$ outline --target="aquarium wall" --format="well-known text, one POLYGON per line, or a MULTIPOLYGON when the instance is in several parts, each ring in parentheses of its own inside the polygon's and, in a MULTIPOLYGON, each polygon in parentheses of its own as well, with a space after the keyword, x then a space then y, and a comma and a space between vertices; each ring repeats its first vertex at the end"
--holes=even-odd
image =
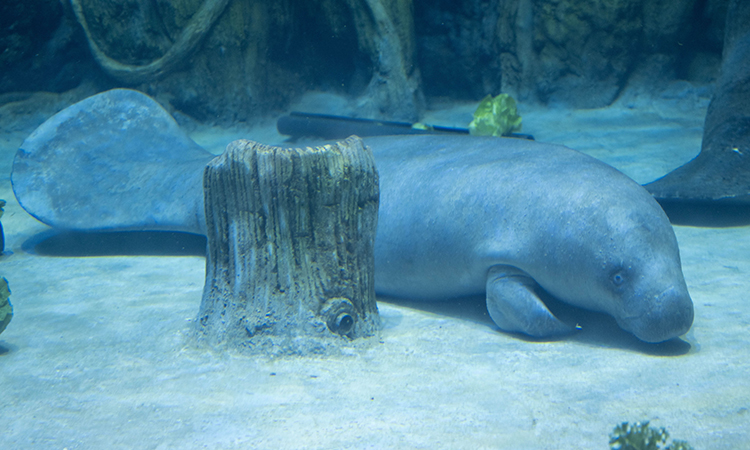
POLYGON ((206 123, 252 122, 267 114, 283 110, 307 91, 342 93, 353 100, 352 115, 415 121, 427 105, 444 98, 477 101, 489 94, 508 93, 521 101, 590 109, 611 104, 626 86, 656 90, 653 79, 663 83, 679 79, 706 83, 716 78, 721 56, 726 0, 627 0, 614 2, 567 0, 548 1, 532 0, 317 0, 242 0, 123 0, 119 2, 33 0, 0 4, 0 92, 67 91, 86 82, 94 92, 116 87, 132 87, 151 95, 174 112, 206 123))

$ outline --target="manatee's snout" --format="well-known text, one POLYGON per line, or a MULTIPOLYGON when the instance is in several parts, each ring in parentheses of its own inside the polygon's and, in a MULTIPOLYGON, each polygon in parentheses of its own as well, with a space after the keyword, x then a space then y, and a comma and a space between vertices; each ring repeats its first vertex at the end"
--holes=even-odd
POLYGON ((624 329, 632 333, 641 340, 652 343, 658 343, 682 335, 690 329, 694 317, 693 304, 686 287, 679 288, 672 286, 659 294, 649 299, 641 299, 646 301, 645 313, 639 315, 617 319, 618 324, 624 329))

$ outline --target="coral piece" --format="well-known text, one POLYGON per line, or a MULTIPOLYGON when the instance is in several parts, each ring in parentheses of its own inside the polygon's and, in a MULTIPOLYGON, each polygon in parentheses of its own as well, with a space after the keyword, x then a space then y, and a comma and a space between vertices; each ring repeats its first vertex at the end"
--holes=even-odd
POLYGON ((516 101, 509 94, 501 94, 493 98, 489 95, 482 100, 474 114, 474 118, 469 125, 469 130, 471 135, 484 136, 506 136, 521 130, 521 125, 522 119, 517 113, 516 101))
POLYGON ((669 438, 669 433, 663 428, 657 429, 649 426, 649 421, 639 422, 632 425, 626 422, 616 426, 611 435, 609 444, 611 449, 618 450, 691 450, 693 449, 687 442, 683 441, 674 440, 668 445, 666 445, 669 438))

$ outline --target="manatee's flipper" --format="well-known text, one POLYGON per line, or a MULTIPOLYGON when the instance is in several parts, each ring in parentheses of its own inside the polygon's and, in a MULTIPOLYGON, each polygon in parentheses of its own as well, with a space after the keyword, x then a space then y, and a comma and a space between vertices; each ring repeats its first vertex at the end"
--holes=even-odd
POLYGON ((721 73, 714 96, 710 103, 705 121, 701 152, 696 158, 659 179, 644 186, 658 201, 718 201, 735 204, 750 204, 750 0, 735 0, 730 3, 728 11, 721 73))
POLYGON ((39 220, 53 227, 76 230, 139 229, 144 230, 170 230, 202 233, 205 228, 202 185, 203 169, 212 156, 184 134, 173 119, 158 103, 138 91, 115 89, 90 97, 63 110, 45 122, 24 141, 15 156, 11 178, 15 195, 23 208, 39 220))
POLYGON ((498 265, 490 268, 487 276, 486 295, 487 307, 491 317, 498 327, 504 331, 521 333, 538 338, 545 338, 558 336, 570 333, 575 329, 563 323, 552 314, 536 293, 540 287, 528 274, 512 266, 498 265))

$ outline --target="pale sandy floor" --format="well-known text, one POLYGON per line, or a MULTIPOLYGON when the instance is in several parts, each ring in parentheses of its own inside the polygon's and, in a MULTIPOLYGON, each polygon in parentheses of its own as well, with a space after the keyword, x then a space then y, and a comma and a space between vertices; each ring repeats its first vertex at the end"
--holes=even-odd
MULTIPOLYGON (((199 240, 182 242, 191 256, 120 256, 98 257, 42 256, 21 248, 29 238, 48 229, 21 210, 11 192, 8 175, 14 151, 30 130, 19 129, 5 116, 0 135, 0 196, 9 202, 2 220, 11 254, 0 259, 0 274, 9 279, 16 316, 0 338, 0 448, 7 449, 267 449, 400 448, 491 449, 607 449, 608 433, 621 421, 649 420, 699 449, 741 449, 750 441, 750 308, 745 301, 750 288, 750 227, 715 229, 676 227, 686 279, 695 305, 696 323, 683 340, 657 346, 641 344, 603 316, 567 310, 584 328, 577 336, 557 342, 530 342, 496 331, 486 317, 481 300, 457 305, 410 305, 379 302, 384 327, 381 336, 348 349, 345 357, 269 359, 207 353, 193 348, 189 336, 200 300, 204 274, 199 240)), ((688 95, 680 100, 635 98, 604 110, 575 111, 526 108, 523 128, 539 140, 563 143, 608 161, 640 182, 650 181, 697 154, 707 100, 688 95)), ((193 133, 201 143, 218 152, 230 138, 242 136, 270 141, 280 138, 270 128, 249 131, 205 129, 193 133)), ((430 113, 423 122, 466 126, 473 104, 430 113)), ((146 251, 160 251, 160 241, 136 236, 134 242, 146 251)), ((81 246, 55 249, 59 255, 81 246)))

